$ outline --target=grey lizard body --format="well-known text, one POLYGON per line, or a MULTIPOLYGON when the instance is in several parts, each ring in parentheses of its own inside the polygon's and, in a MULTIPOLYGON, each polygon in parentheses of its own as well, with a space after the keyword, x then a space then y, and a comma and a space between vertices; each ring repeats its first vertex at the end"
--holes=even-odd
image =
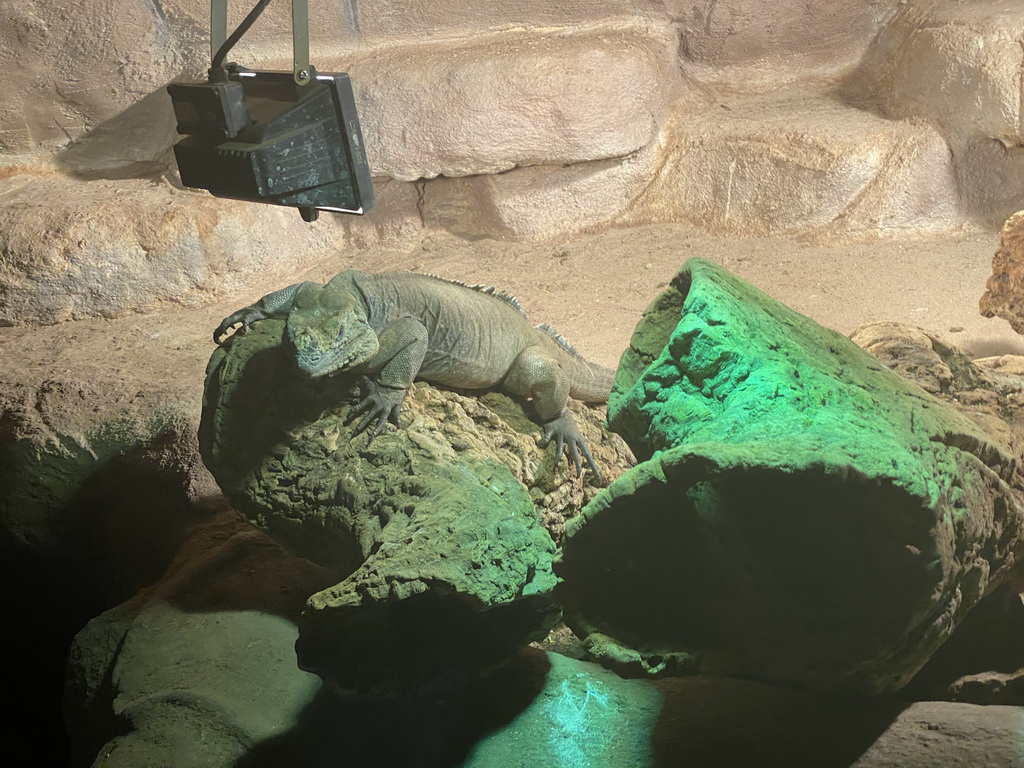
POLYGON ((544 428, 543 446, 556 439, 556 461, 565 446, 579 473, 582 456, 599 480, 601 476, 566 405, 569 397, 586 402, 607 402, 615 372, 585 360, 548 326, 531 326, 515 299, 491 288, 471 287, 425 274, 344 271, 324 285, 311 282, 298 283, 272 293, 225 318, 213 334, 219 344, 233 326, 240 324, 242 333, 251 323, 268 318, 286 318, 285 338, 301 371, 314 378, 346 371, 363 375, 367 394, 354 410, 363 417, 355 432, 360 433, 372 424, 371 439, 390 421, 396 425, 405 395, 416 378, 463 389, 501 388, 513 394, 530 398, 544 428))

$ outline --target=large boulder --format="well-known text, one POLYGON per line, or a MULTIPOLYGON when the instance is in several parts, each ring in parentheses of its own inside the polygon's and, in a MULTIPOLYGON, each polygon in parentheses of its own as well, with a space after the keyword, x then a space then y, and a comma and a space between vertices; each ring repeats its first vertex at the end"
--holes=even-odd
POLYGON ((610 637, 646 661, 645 669, 660 673, 669 662, 696 670, 789 679, 811 686, 881 692, 903 687, 983 597, 1007 580, 1024 549, 1024 488, 1016 452, 995 434, 890 371, 849 340, 784 307, 721 268, 693 258, 646 312, 620 365, 610 407, 610 422, 643 461, 603 492, 569 523, 558 573, 564 579, 563 599, 582 630, 610 637))
POLYGON ((224 200, 203 193, 182 190, 165 179, 88 180, 42 170, 0 177, 0 192, 7 202, 0 210, 0 236, 5 257, 0 263, 0 325, 45 324, 89 317, 114 317, 177 306, 195 308, 223 301, 234 296, 293 282, 294 277, 330 253, 342 231, 328 220, 315 226, 305 225, 294 209, 224 200))
MULTIPOLYGON (((345 575, 339 583, 310 597, 300 626, 299 663, 342 688, 379 691, 406 690, 438 684, 439 678, 460 679, 503 661, 525 643, 542 638, 560 615, 550 596, 556 582, 550 567, 556 544, 541 522, 570 516, 592 492, 570 479, 564 457, 554 471, 553 446, 544 451, 537 446, 538 429, 515 402, 495 391, 477 399, 439 390, 423 382, 414 389, 403 408, 403 425, 371 441, 355 434, 351 378, 308 379, 300 376, 282 344, 283 321, 266 319, 213 354, 208 370, 200 442, 205 462, 234 506, 297 552, 345 575)), ((616 455, 615 440, 602 432, 592 408, 574 407, 598 463, 613 476, 622 471, 625 456, 616 455)))
POLYGON ((401 180, 500 173, 521 166, 573 164, 627 157, 653 142, 681 80, 674 62, 674 45, 668 29, 636 30, 600 29, 568 35, 525 30, 475 37, 469 40, 404 46, 357 57, 346 62, 357 94, 370 165, 375 173, 401 180))
POLYGON ((977 138, 999 139, 1010 146, 1024 141, 1021 82, 1024 60, 1021 40, 1024 35, 1024 18, 1019 9, 998 0, 984 0, 966 3, 955 0, 914 0, 905 4, 877 40, 850 85, 859 87, 858 94, 877 103, 890 117, 922 117, 939 124, 947 136, 958 143, 977 138), (950 109, 954 104, 971 104, 971 109, 950 109))
POLYGON ((320 689, 320 678, 297 669, 294 661, 295 623, 306 595, 332 582, 334 573, 289 554, 230 510, 208 517, 191 530, 158 583, 94 618, 77 635, 69 657, 64 716, 72 738, 73 765, 138 766, 180 765, 219 766, 231 764, 257 744, 297 725, 320 689))
POLYGON ((838 101, 831 95, 800 90, 752 96, 731 96, 700 111, 676 114, 663 132, 662 162, 652 182, 621 220, 630 223, 685 220, 715 231, 739 234, 811 233, 819 237, 867 238, 945 231, 959 225, 960 215, 957 183, 947 144, 934 128, 919 122, 889 120, 838 101))
POLYGON ((891 117, 925 119, 939 127, 950 143, 956 159, 958 181, 969 213, 987 224, 997 224, 1020 207, 1024 189, 1024 156, 1019 148, 1024 142, 1024 46, 1024 17, 1018 8, 996 0, 966 3, 955 0, 915 0, 905 4, 875 42, 847 86, 847 95, 853 102, 874 108, 891 117))

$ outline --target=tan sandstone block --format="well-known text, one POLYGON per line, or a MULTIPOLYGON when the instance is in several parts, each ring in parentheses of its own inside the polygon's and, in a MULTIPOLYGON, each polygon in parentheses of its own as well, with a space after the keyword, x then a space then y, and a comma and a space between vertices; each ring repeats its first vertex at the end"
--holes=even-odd
POLYGON ((958 198, 952 162, 946 143, 934 129, 924 124, 888 120, 823 96, 800 92, 734 98, 672 123, 665 131, 665 160, 654 181, 625 220, 630 224, 657 221, 690 221, 710 230, 740 234, 817 233, 852 237, 884 235, 887 231, 924 232, 947 230, 959 222, 958 198))
POLYGON ((403 46, 349 63, 371 166, 374 173, 402 180, 503 172, 517 167, 576 163, 629 156, 652 141, 668 111, 668 103, 681 78, 673 62, 674 46, 660 38, 621 33, 567 35, 506 33, 464 42, 403 46))
POLYGON ((981 137, 1000 140, 1008 144, 1024 144, 1024 118, 1021 107, 1024 84, 1024 11, 1018 3, 1001 0, 977 0, 968 3, 957 0, 910 0, 878 39, 849 87, 863 98, 872 99, 892 117, 924 117, 937 123, 951 140, 958 143, 981 137))
POLYGON ((748 91, 769 88, 797 81, 832 79, 855 65, 885 22, 900 4, 898 0, 859 0, 855 2, 826 0, 667 0, 668 10, 678 22, 681 35, 680 52, 689 72, 703 81, 748 91))
POLYGON ((934 120, 956 137, 982 136, 1000 139, 1011 144, 1022 143, 1021 83, 1024 72, 1024 9, 1019 8, 1012 14, 1002 14, 977 27, 950 23, 944 27, 919 29, 908 40, 900 58, 888 103, 890 113, 896 116, 922 116, 934 120))
POLYGON ((469 237, 489 237, 500 240, 548 242, 600 229, 610 224, 624 212, 643 189, 654 170, 657 154, 653 145, 628 158, 599 161, 566 166, 538 166, 518 169, 500 174, 479 175, 454 179, 437 179, 425 185, 424 216, 426 224, 469 237))
POLYGON ((965 212, 973 219, 996 227, 1021 206, 1024 195, 1024 11, 1019 3, 988 0, 962 3, 958 0, 910 0, 873 45, 858 72, 846 86, 848 96, 891 117, 925 119, 938 126, 952 147, 965 212))
POLYGON ((332 250, 340 231, 333 217, 324 217, 313 226, 304 223, 294 209, 219 199, 202 192, 183 191, 164 181, 130 179, 85 181, 46 170, 8 175, 0 180, 0 252, 0 325, 45 324, 86 317, 113 317, 170 305, 198 307, 242 295, 256 294, 288 283, 332 250))

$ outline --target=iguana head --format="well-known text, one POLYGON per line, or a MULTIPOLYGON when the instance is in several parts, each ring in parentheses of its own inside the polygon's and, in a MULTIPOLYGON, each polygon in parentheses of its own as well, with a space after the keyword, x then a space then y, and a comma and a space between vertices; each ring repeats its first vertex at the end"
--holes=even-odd
POLYGON ((299 288, 294 298, 286 323, 286 336, 294 350, 296 361, 301 371, 312 377, 318 377, 349 369, 370 359, 378 352, 378 339, 369 325, 363 308, 350 292, 341 288, 307 282, 299 288))

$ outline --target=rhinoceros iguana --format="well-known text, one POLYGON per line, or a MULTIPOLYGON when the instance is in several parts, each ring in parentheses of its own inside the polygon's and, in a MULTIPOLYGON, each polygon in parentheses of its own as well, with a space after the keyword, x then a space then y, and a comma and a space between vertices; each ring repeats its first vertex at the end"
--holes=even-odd
POLYGON ((286 318, 285 344, 290 347, 300 370, 313 378, 343 372, 362 374, 366 395, 354 409, 362 417, 356 435, 372 424, 371 441, 389 421, 398 426, 400 409, 409 388, 416 378, 454 387, 477 390, 498 387, 513 394, 530 398, 543 424, 542 447, 556 440, 556 463, 565 446, 579 474, 582 456, 599 481, 600 473, 566 405, 569 397, 586 402, 607 402, 615 372, 584 360, 575 349, 546 325, 531 326, 515 298, 493 288, 466 285, 429 275, 397 272, 371 273, 344 271, 325 284, 300 282, 269 294, 224 318, 213 335, 219 345, 235 324, 243 333, 250 324, 266 318, 286 318))

